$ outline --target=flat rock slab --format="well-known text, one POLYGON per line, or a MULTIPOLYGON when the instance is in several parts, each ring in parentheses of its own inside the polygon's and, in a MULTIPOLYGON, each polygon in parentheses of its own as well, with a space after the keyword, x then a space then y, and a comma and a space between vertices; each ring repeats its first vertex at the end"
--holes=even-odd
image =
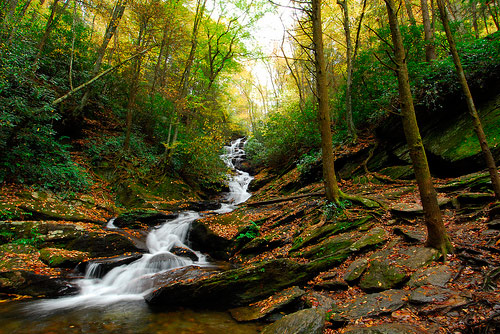
POLYGON ((444 287, 451 278, 452 274, 452 270, 449 266, 445 265, 440 265, 438 266, 434 266, 427 268, 422 268, 416 271, 411 277, 408 283, 408 286, 413 287, 418 287, 426 285, 432 285, 440 287, 444 287))
POLYGON ((415 246, 402 251, 400 254, 403 256, 403 260, 397 262, 399 262, 403 265, 411 269, 417 269, 439 258, 439 253, 436 249, 425 247, 421 247, 415 246))
POLYGON ((424 332, 421 328, 418 328, 413 326, 402 324, 382 324, 378 325, 369 327, 353 327, 344 332, 344 334, 420 334, 424 332))
POLYGON ((306 293, 296 285, 275 294, 264 300, 259 301, 248 306, 230 309, 229 311, 234 319, 238 321, 251 321, 260 319, 289 304, 296 300, 306 293))
POLYGON ((405 240, 406 241, 411 243, 418 242, 423 242, 426 236, 425 232, 403 227, 395 227, 394 229, 394 233, 398 235, 401 235, 405 240))
POLYGON ((399 285, 405 281, 407 277, 406 271, 396 266, 393 266, 385 262, 378 260, 372 260, 367 268, 361 277, 359 285, 362 289, 367 291, 382 290, 386 290, 391 289, 399 285))
POLYGON ((332 313, 331 321, 336 322, 344 322, 350 320, 355 320, 364 317, 372 317, 387 313, 390 313, 397 310, 406 304, 409 292, 402 290, 396 290, 389 290, 378 293, 368 294, 362 297, 356 299, 343 307, 338 309, 332 313))
POLYGON ((358 251, 372 247, 381 244, 386 241, 387 241, 388 237, 388 233, 383 229, 379 227, 375 227, 358 240, 351 245, 350 250, 353 251, 358 251))
POLYGON ((447 300, 452 296, 458 294, 452 290, 444 289, 439 287, 431 286, 421 286, 410 293, 409 297, 409 301, 413 303, 419 304, 428 303, 439 303, 443 302, 447 300))
POLYGON ((303 299, 306 306, 307 307, 312 308, 316 308, 321 309, 325 311, 332 309, 332 305, 334 305, 334 300, 331 298, 323 294, 318 292, 313 291, 308 293, 301 299, 303 299))
POLYGON ((364 258, 354 260, 351 264, 347 269, 344 275, 344 280, 348 282, 350 282, 354 281, 360 277, 368 266, 368 259, 364 258))
POLYGON ((263 329, 262 334, 322 334, 325 326, 325 312, 317 309, 306 309, 291 314, 284 317, 263 329))
POLYGON ((204 279, 179 282, 167 282, 145 296, 146 301, 151 305, 167 307, 178 306, 200 306, 205 305, 225 307, 235 307, 249 304, 267 297, 278 291, 294 285, 302 284, 311 278, 315 273, 306 265, 297 263, 287 259, 278 259, 258 263, 251 265, 214 274, 204 279))

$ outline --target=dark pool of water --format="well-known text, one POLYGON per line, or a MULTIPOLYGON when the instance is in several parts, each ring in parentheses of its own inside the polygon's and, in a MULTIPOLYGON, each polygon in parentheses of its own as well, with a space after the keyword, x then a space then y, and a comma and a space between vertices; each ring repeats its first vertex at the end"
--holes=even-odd
POLYGON ((0 333, 26 333, 33 334, 42 333, 46 334, 71 333, 118 333, 122 334, 137 333, 192 334, 196 333, 205 334, 248 334, 259 333, 265 324, 260 323, 236 323, 227 312, 191 310, 186 309, 164 312, 152 312, 143 301, 133 302, 128 301, 113 304, 103 307, 81 308, 66 310, 53 311, 47 314, 39 314, 30 310, 33 306, 33 302, 12 302, 0 303, 0 333))

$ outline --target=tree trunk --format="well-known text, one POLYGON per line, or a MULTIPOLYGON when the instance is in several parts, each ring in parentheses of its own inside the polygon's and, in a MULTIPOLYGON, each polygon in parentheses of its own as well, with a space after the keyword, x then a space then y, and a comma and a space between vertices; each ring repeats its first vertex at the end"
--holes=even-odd
POLYGON ((451 30, 448 17, 446 11, 445 5, 442 0, 438 0, 438 6, 443 25, 450 48, 450 49, 458 77, 460 83, 465 96, 467 105, 469 112, 473 119, 474 127, 474 131, 475 131, 482 150, 486 165, 490 174, 492 184, 496 199, 500 201, 500 178, 495 161, 487 143, 486 137, 481 123, 480 118, 475 106, 465 75, 451 30))
MULTIPOLYGON (((99 72, 107 47, 116 30, 123 15, 126 6, 127 0, 117 0, 117 1, 113 10, 112 15, 105 32, 103 40, 97 52, 97 57, 94 63, 91 75, 92 77, 96 76, 99 72)), ((91 91, 90 86, 85 92, 81 100, 79 105, 74 112, 75 117, 80 115, 88 102, 91 91)))
POLYGON ((406 57, 401 34, 397 20, 397 10, 393 0, 385 0, 389 21, 392 39, 394 46, 394 61, 397 67, 396 70, 397 75, 403 126, 409 149, 410 155, 420 194, 428 235, 426 244, 431 247, 435 248, 446 254, 451 251, 452 247, 445 229, 437 199, 437 195, 433 186, 430 172, 425 152, 416 119, 409 81, 406 57))
POLYGON ((479 39, 480 35, 479 34, 478 22, 477 15, 477 6, 476 2, 472 1, 471 0, 470 6, 472 15, 473 23, 473 27, 476 39, 479 39))
MULTIPOLYGON (((126 127, 125 134, 124 147, 124 151, 128 151, 130 143, 130 139, 132 128, 133 110, 135 107, 135 102, 139 85, 140 74, 141 70, 142 62, 142 56, 140 56, 135 59, 133 66, 132 80, 131 81, 127 106, 126 127)), ((143 44, 149 19, 145 19, 140 25, 138 36, 136 44, 137 49, 140 49, 143 44)))
POLYGON ((434 42, 434 32, 432 27, 429 13, 428 4, 427 0, 421 0, 422 19, 423 21, 426 56, 426 61, 430 63, 431 62, 436 59, 436 54, 434 42))
POLYGON ((415 17, 413 13, 412 7, 411 0, 404 0, 404 2, 407 13, 409 19, 410 25, 415 27, 416 25, 416 21, 415 17))
POLYGON ((357 138, 356 129, 353 121, 352 106, 352 74, 353 70, 352 51, 352 47, 350 27, 348 7, 346 1, 337 0, 337 4, 339 4, 343 12, 343 23, 345 35, 346 43, 346 63, 347 67, 346 90, 346 101, 345 99, 346 107, 346 118, 348 133, 354 142, 358 139, 357 138))
POLYGON ((47 22, 45 28, 44 34, 43 34, 41 39, 37 45, 38 52, 37 53, 34 60, 33 65, 35 66, 38 62, 49 36, 55 22, 55 15, 57 11, 58 6, 57 5, 59 1, 60 0, 54 0, 54 1, 51 7, 51 11, 47 22))
POLYGON ((334 162, 332 136, 330 126, 330 116, 326 69, 326 62, 323 47, 323 35, 321 13, 321 0, 312 0, 312 14, 311 12, 315 64, 317 97, 318 103, 318 119, 321 136, 322 159, 323 165, 323 173, 326 198, 332 202, 339 202, 340 193, 335 173, 334 162))

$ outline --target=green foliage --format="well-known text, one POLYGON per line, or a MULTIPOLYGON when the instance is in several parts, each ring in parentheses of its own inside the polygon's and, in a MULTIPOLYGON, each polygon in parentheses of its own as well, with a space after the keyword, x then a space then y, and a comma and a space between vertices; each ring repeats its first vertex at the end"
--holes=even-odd
POLYGON ((313 151, 303 155, 297 164, 297 169, 302 176, 308 175, 310 172, 312 168, 321 158, 321 152, 319 151, 313 151))
POLYGON ((352 204, 349 200, 340 200, 338 203, 330 202, 324 205, 323 209, 323 213, 328 220, 333 218, 339 215, 340 214, 348 207, 352 204))
POLYGON ((236 240, 244 239, 251 240, 255 238, 259 235, 260 226, 258 226, 255 222, 251 221, 249 226, 246 227, 245 230, 236 237, 236 240))
POLYGON ((54 128, 54 124, 61 119, 61 115, 52 107, 51 103, 54 98, 53 92, 44 85, 33 79, 30 66, 30 59, 35 51, 26 44, 22 43, 14 43, 8 47, 4 45, 0 48, 0 149, 3 153, 0 159, 0 181, 11 181, 42 186, 46 188, 58 190, 79 189, 85 188, 89 184, 85 172, 71 160, 70 152, 70 146, 64 143, 65 138, 58 137, 54 128))
POLYGON ((309 101, 301 112, 297 103, 293 103, 285 107, 284 110, 272 113, 267 118, 256 130, 253 137, 250 138, 247 148, 248 157, 252 163, 258 164, 265 163, 273 165, 277 165, 292 161, 298 158, 300 154, 311 149, 319 148, 320 138, 317 122, 317 115, 314 101, 309 101))

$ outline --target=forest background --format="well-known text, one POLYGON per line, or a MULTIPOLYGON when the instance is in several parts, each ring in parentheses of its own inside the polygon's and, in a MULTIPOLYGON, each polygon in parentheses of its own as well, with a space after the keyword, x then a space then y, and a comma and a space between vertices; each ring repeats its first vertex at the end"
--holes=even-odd
MULTIPOLYGON (((318 127, 312 32, 305 13, 293 9, 293 3, 285 2, 295 20, 269 56, 256 46, 255 28, 260 19, 277 8, 275 3, 263 0, 197 1, 172 0, 60 1, 7 0, 0 5, 0 182, 38 187, 68 194, 91 191, 97 184, 106 184, 123 206, 138 206, 134 194, 145 190, 168 198, 203 197, 223 189, 227 170, 219 156, 223 146, 232 138, 248 136, 247 152, 252 164, 280 168, 292 164, 305 171, 319 159, 321 138, 318 127), (270 80, 259 78, 263 72, 251 71, 258 62, 270 80)), ((400 109, 396 76, 390 65, 393 60, 389 26, 384 1, 324 1, 322 7, 324 39, 333 144, 338 147, 370 132, 400 109)), ((406 0, 398 4, 398 18, 405 48, 411 86, 418 112, 431 116, 464 102, 435 2, 406 0), (456 105, 448 104, 456 98, 456 105)), ((499 1, 450 1, 446 5, 465 70, 475 96, 486 99, 499 92, 497 85, 492 85, 500 70, 499 1)), ((492 148, 500 139, 493 125, 486 130, 492 148)))

